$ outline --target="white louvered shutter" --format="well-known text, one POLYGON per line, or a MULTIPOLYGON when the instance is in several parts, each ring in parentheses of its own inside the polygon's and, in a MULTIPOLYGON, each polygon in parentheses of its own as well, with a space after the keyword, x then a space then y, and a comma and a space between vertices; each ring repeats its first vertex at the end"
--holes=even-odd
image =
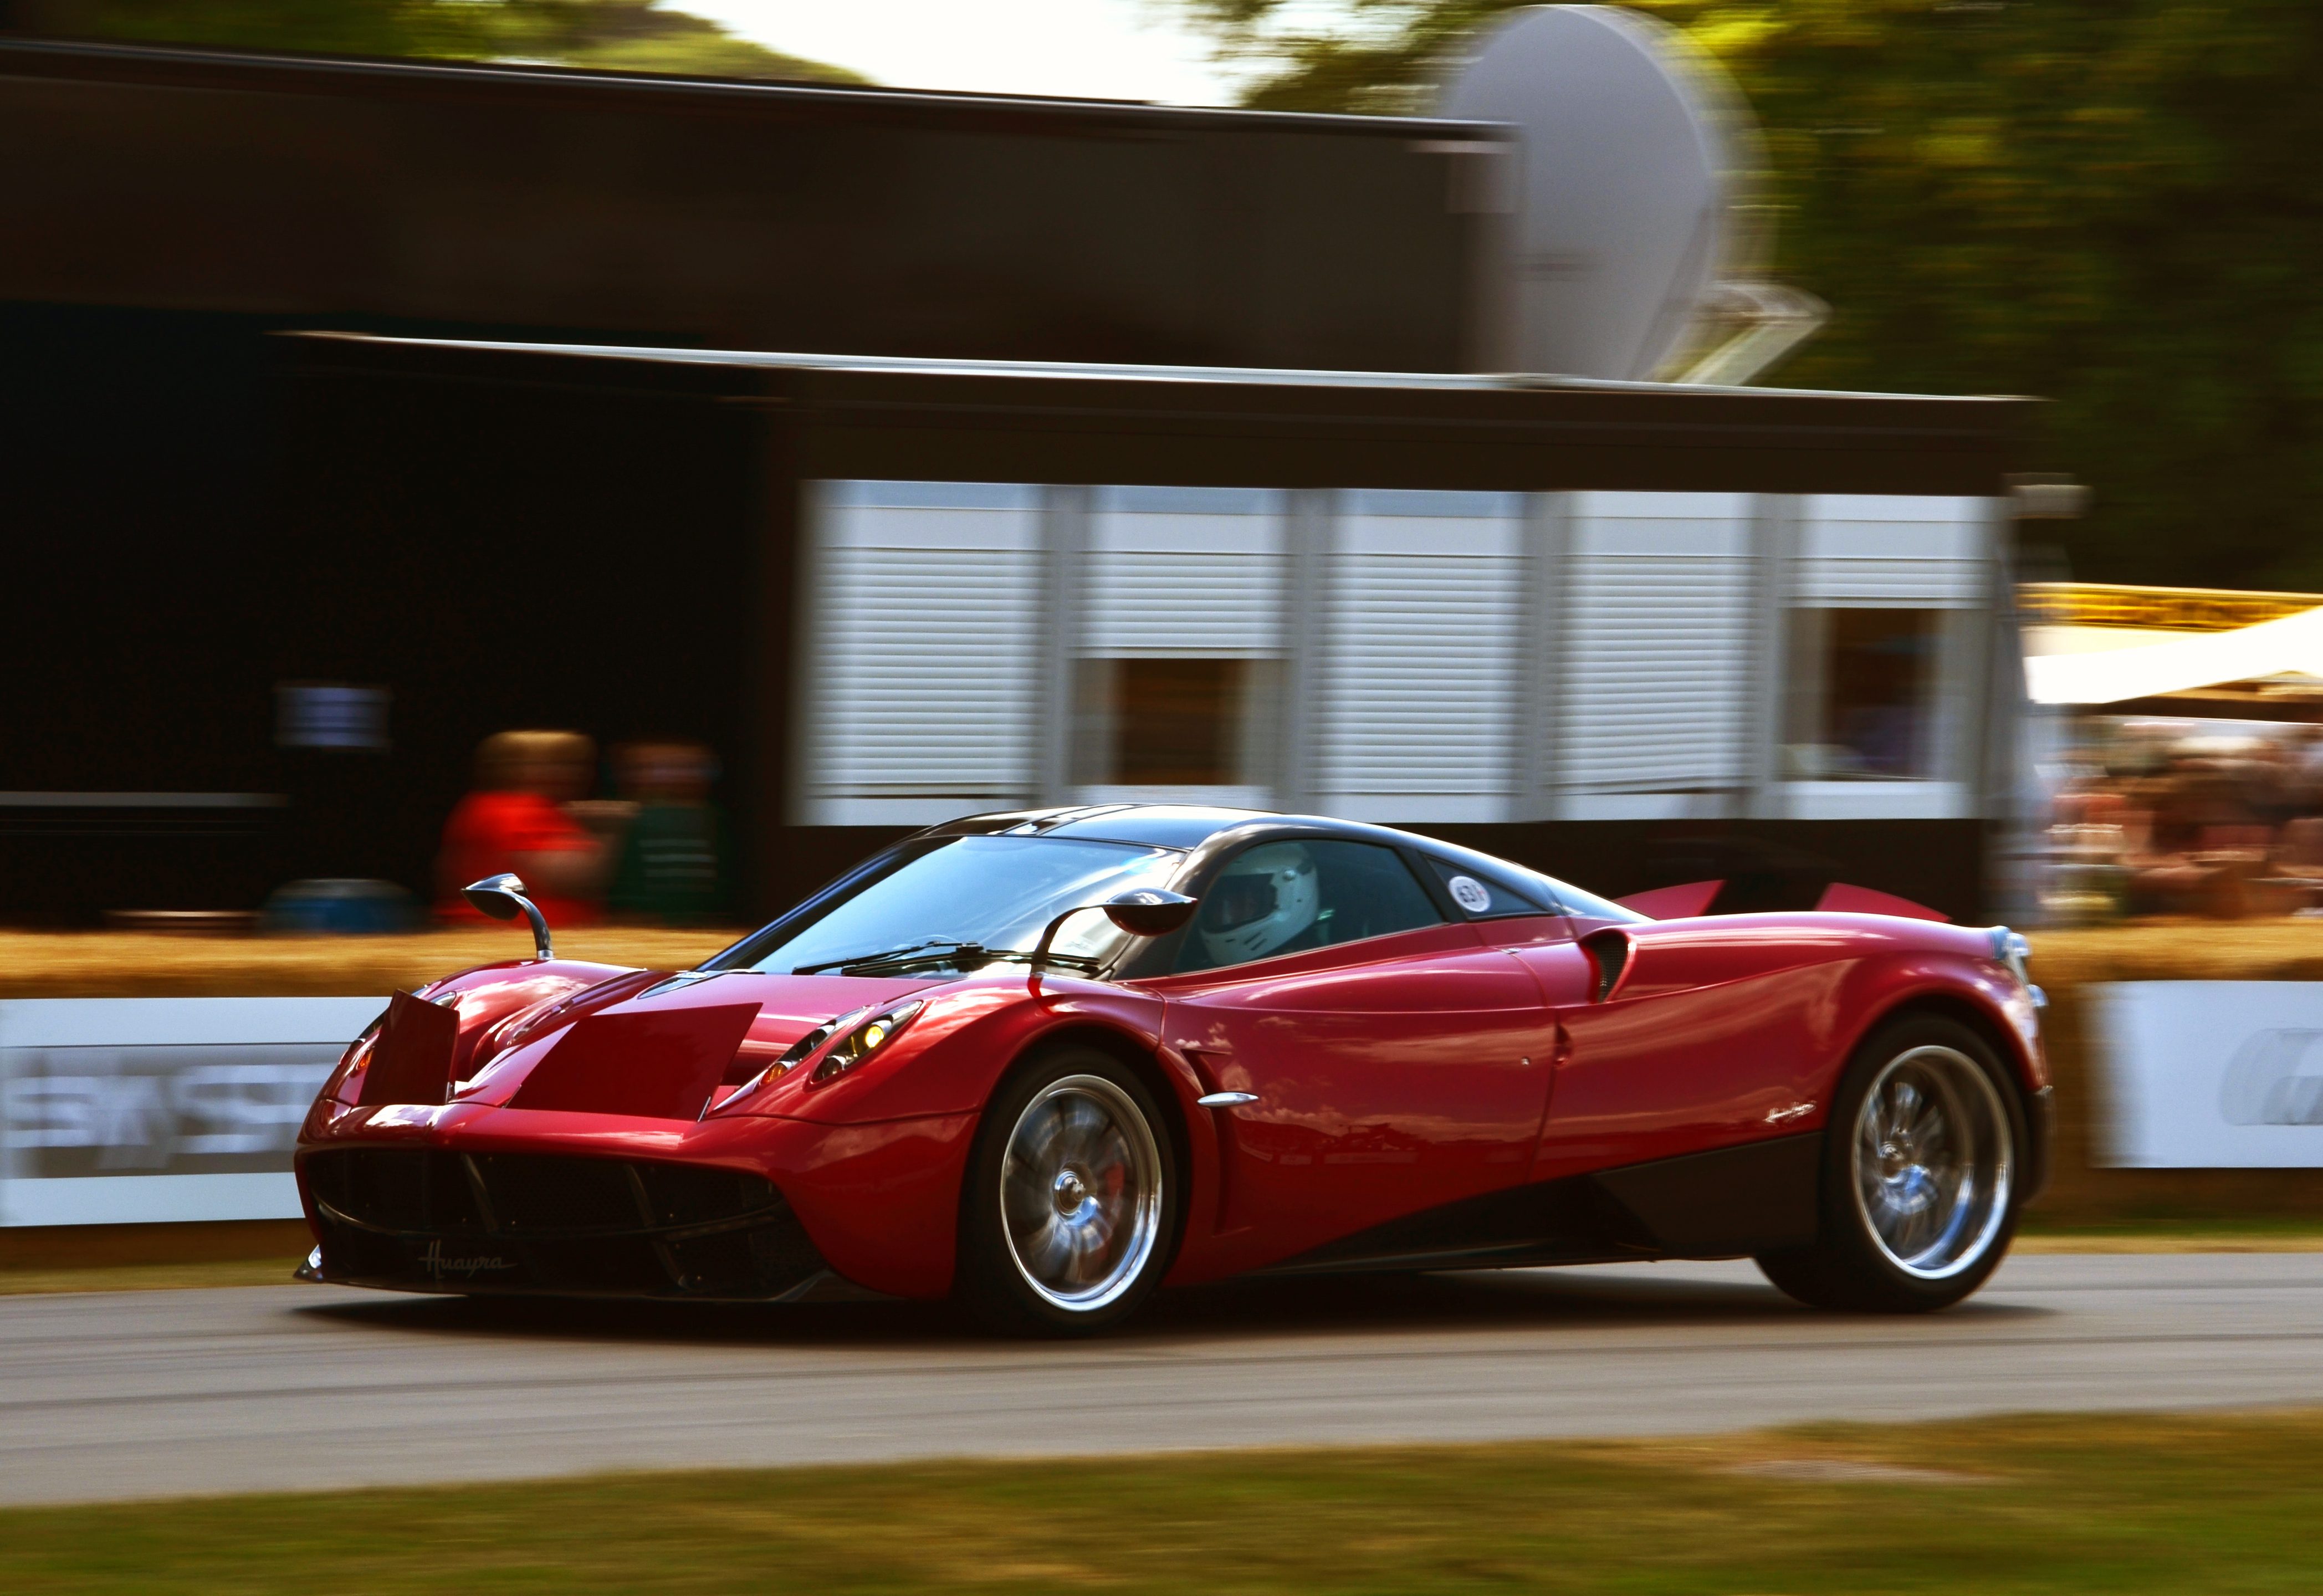
POLYGON ((1041 581, 1039 490, 1010 484, 850 482, 821 483, 810 519, 809 584, 798 668, 805 720, 799 805, 803 824, 922 824, 1022 802, 1029 790, 1041 581))
POLYGON ((1520 496, 1482 493, 1362 491, 1345 495, 1328 590, 1332 598, 1325 700, 1328 706, 1318 784, 1321 807, 1347 818, 1388 821, 1492 821, 1507 818, 1511 784, 1514 676, 1523 603, 1523 501, 1520 496))
POLYGON ((1089 540, 1081 653, 1102 657, 1271 657, 1279 651, 1282 555, 1281 494, 1272 491, 1118 487, 1100 490, 1089 540))
POLYGON ((1747 494, 1588 492, 1574 495, 1562 680, 1557 685, 1561 781, 1576 818, 1613 818, 1620 806, 1587 803, 1589 795, 1701 793, 1735 789, 1744 780, 1743 735, 1749 654, 1751 500, 1747 494))
POLYGON ((1798 563, 1794 573, 1792 602, 1802 607, 1978 608, 1988 602, 1989 501, 1971 497, 1819 495, 1806 499, 1798 563))

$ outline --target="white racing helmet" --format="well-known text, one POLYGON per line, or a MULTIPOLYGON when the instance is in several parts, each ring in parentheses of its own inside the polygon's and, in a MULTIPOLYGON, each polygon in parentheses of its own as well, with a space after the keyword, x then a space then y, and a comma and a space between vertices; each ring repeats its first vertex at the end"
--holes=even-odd
POLYGON ((1290 942, 1316 922, 1320 907, 1319 882, 1314 859, 1307 847, 1292 841, 1253 848, 1230 862, 1206 891, 1196 931, 1214 965, 1229 965, 1261 958, 1290 942))

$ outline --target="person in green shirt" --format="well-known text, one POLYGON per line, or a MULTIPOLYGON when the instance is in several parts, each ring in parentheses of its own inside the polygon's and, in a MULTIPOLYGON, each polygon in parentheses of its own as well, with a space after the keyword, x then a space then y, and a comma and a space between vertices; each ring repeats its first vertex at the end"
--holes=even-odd
POLYGON ((625 832, 607 903, 615 915, 670 924, 697 924, 716 920, 729 906, 728 863, 730 854, 723 816, 709 796, 719 766, 712 750, 697 743, 672 741, 629 744, 620 750, 615 760, 622 795, 638 805, 625 832))

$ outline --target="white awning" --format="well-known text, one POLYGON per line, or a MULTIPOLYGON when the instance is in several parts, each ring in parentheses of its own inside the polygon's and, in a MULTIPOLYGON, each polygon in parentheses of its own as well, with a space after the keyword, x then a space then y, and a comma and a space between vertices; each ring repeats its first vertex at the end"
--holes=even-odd
POLYGON ((2028 693, 2035 702, 2061 704, 2116 702, 2233 683, 2290 675, 2323 678, 2323 608, 2234 630, 2195 634, 2170 641, 2104 651, 2034 656, 2025 660, 2028 693))

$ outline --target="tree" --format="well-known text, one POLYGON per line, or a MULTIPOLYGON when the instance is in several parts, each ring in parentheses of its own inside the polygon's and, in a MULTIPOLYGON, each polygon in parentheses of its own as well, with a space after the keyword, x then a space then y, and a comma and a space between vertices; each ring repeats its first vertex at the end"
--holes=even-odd
POLYGON ((15 0, 12 22, 17 31, 55 37, 371 56, 520 60, 603 69, 853 83, 864 80, 843 69, 784 55, 731 35, 708 19, 662 8, 653 0, 15 0))
MULTIPOLYGON (((1830 302, 1833 323, 1772 379, 1798 386, 2037 394, 2055 400, 2027 465, 2071 472, 2093 486, 2092 513, 2065 534, 2074 574, 2086 579, 2323 588, 2323 5, 2292 0, 1639 0, 1726 63, 1764 124, 1779 236, 1775 273, 1830 302)), ((1223 49, 1267 60, 1248 103, 1274 108, 1388 111, 1424 108, 1440 60, 1508 0, 1347 0, 1333 29, 1288 31, 1282 0, 1189 0, 1216 27, 1223 49)))

